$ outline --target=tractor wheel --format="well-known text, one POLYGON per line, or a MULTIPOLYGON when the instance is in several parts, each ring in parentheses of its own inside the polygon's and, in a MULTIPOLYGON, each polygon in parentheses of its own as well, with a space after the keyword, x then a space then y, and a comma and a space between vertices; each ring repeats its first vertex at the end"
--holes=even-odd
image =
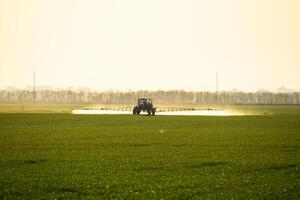
POLYGON ((155 107, 153 110, 152 108, 152 115, 154 116, 156 111, 155 107))
POLYGON ((137 113, 137 107, 134 107, 133 111, 133 115, 136 115, 137 113))

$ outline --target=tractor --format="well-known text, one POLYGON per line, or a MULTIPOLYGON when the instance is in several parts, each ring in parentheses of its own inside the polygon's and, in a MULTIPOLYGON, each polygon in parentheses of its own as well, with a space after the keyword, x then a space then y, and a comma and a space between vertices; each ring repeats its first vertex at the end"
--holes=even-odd
POLYGON ((137 106, 134 107, 133 111, 133 115, 140 115, 141 112, 147 112, 149 116, 150 115, 155 115, 156 109, 153 105, 152 100, 148 98, 140 98, 139 100, 138 98, 137 106))

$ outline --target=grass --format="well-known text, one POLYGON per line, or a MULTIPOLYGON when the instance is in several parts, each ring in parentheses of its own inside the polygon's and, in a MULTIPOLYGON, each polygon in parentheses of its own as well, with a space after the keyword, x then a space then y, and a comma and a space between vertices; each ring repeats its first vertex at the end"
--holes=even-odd
POLYGON ((159 116, 151 117, 143 116, 95 115, 91 116, 56 113, 0 113, 0 199, 145 199, 300 199, 300 112, 299 107, 244 107, 245 110, 257 110, 265 112, 270 112, 274 115, 240 116, 223 117, 159 116))

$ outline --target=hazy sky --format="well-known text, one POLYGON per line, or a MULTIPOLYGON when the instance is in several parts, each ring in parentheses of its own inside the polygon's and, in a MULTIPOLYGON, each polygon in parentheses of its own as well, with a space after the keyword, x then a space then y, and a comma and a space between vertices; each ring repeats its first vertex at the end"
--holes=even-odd
POLYGON ((0 0, 0 89, 8 86, 25 87, 32 84, 33 67, 36 68, 38 85, 45 85, 67 87, 85 86, 96 89, 176 89, 199 90, 214 90, 216 68, 219 72, 220 89, 225 90, 236 88, 249 91, 261 88, 274 89, 282 85, 296 89, 300 89, 300 0, 135 0, 0 0))

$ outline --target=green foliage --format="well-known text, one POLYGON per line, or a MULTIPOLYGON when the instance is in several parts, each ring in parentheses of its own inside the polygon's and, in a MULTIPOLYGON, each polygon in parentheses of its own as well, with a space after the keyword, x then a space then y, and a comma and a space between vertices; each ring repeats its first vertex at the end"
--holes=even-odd
POLYGON ((62 114, 0 114, 0 199, 152 199, 300 199, 300 112, 287 113, 280 108, 282 114, 250 116, 216 117, 158 116, 153 117, 141 116, 93 116, 62 114))

